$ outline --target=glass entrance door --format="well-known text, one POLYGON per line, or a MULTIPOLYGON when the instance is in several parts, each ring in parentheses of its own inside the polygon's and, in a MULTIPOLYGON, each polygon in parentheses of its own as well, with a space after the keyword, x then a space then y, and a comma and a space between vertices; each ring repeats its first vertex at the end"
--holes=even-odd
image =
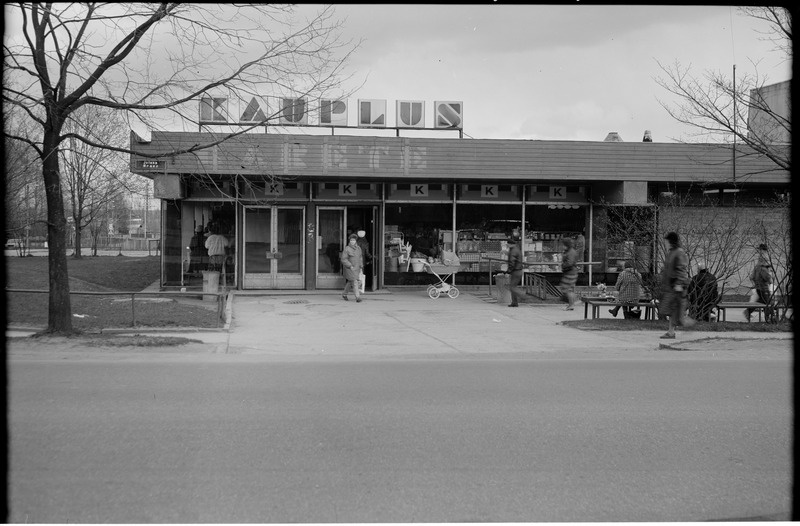
POLYGON ((243 289, 304 289, 304 242, 303 237, 304 207, 247 207, 244 214, 243 289))
POLYGON ((345 207, 318 207, 317 212, 317 239, 316 288, 321 289, 328 289, 343 288, 345 282, 341 269, 340 254, 344 247, 345 227, 345 207))

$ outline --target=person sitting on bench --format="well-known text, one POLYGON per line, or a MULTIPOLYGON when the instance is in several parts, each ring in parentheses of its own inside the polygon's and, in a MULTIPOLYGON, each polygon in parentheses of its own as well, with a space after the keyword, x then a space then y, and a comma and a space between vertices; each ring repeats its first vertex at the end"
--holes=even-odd
POLYGON ((619 275, 615 286, 619 294, 617 300, 619 304, 610 310, 611 314, 616 317, 620 308, 622 308, 625 319, 634 319, 639 317, 641 312, 638 306, 638 302, 640 297, 642 278, 640 273, 633 268, 633 264, 629 261, 624 262, 624 270, 619 275))

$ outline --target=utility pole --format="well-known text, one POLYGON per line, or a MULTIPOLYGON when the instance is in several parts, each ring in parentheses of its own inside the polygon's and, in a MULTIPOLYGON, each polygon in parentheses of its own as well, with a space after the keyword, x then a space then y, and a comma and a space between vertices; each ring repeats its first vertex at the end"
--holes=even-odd
POLYGON ((737 97, 736 88, 736 66, 734 63, 733 68, 733 132, 733 160, 732 164, 733 170, 732 176, 734 188, 736 183, 736 148, 737 136, 736 132, 737 112, 736 101, 737 97))
POLYGON ((144 222, 144 236, 146 240, 148 237, 147 222, 147 218, 149 210, 149 196, 150 186, 149 181, 146 183, 145 194, 145 206, 143 224, 144 222))

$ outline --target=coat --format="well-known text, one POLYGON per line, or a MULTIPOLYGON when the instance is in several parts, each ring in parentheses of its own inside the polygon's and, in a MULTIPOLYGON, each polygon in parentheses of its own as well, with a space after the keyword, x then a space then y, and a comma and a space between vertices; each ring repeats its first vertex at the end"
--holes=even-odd
POLYGON ((358 245, 352 246, 348 244, 342 252, 341 259, 340 258, 344 272, 344 276, 347 281, 358 281, 363 267, 363 254, 361 249, 358 245))
POLYGON ((640 298, 641 288, 641 274, 633 268, 626 268, 618 276, 615 287, 619 293, 618 300, 621 303, 630 303, 637 304, 640 298))
POLYGON ((769 295, 769 287, 772 282, 770 271, 770 266, 766 260, 766 259, 759 255, 756 263, 751 273, 750 278, 755 288, 765 294, 769 295))
POLYGON ((701 269, 691 280, 687 292, 692 312, 695 316, 707 319, 711 311, 717 304, 719 297, 717 282, 717 278, 705 269, 701 269))
POLYGON ((662 289, 665 293, 674 291, 674 287, 678 285, 682 286, 685 291, 689 284, 688 269, 688 258, 682 247, 673 247, 667 254, 665 265, 662 278, 662 289))
POLYGON ((521 272, 523 269, 522 254, 518 243, 514 243, 509 245, 508 260, 508 272, 513 272, 517 271, 521 272))

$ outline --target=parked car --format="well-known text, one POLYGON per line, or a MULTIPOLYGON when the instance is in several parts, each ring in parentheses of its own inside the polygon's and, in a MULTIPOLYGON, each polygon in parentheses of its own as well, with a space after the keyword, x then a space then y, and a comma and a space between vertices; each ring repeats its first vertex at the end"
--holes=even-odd
POLYGON ((7 249, 15 249, 18 247, 22 246, 23 243, 21 239, 9 239, 7 240, 6 240, 4 248, 7 249))

